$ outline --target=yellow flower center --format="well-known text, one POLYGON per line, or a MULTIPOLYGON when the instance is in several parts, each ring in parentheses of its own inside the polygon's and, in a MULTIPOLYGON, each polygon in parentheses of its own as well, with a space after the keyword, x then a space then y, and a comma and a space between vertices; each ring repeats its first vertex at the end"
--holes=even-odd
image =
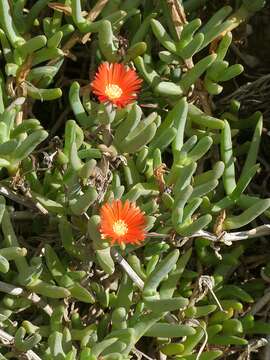
POLYGON ((113 225, 113 229, 114 233, 118 236, 122 236, 126 235, 128 231, 128 227, 126 223, 122 220, 117 220, 113 225))
POLYGON ((114 84, 108 84, 105 89, 105 93, 108 98, 113 100, 118 98, 122 95, 123 91, 122 90, 118 85, 114 84))

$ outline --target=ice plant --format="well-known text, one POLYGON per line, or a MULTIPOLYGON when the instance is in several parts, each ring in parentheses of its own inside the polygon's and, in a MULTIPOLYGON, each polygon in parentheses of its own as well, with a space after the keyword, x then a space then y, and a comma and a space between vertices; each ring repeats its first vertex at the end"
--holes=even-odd
POLYGON ((142 81, 138 76, 135 70, 131 69, 127 66, 120 63, 113 63, 103 62, 99 67, 94 79, 91 84, 92 92, 98 97, 99 101, 104 103, 108 102, 118 107, 124 107, 135 100, 137 97, 137 92, 140 90, 142 81))
POLYGON ((119 200, 115 200, 111 204, 107 203, 102 206, 100 211, 101 221, 100 231, 103 239, 107 239, 113 244, 116 242, 120 244, 127 244, 129 243, 134 244, 142 242, 145 238, 145 228, 146 220, 144 214, 136 204, 128 201, 123 202, 119 200))

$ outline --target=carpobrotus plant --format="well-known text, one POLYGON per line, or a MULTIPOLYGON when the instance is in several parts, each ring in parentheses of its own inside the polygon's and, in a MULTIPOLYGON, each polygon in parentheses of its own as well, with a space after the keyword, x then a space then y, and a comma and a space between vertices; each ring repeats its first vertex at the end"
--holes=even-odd
POLYGON ((244 256, 270 232, 263 220, 269 218, 270 199, 261 194, 251 194, 246 190, 261 166, 257 160, 263 125, 262 115, 258 112, 241 119, 239 102, 233 101, 228 109, 215 109, 215 96, 222 96, 223 82, 229 82, 243 72, 242 64, 229 63, 228 51, 236 28, 264 6, 263 0, 242 0, 235 9, 227 5, 209 13, 206 1, 150 0, 47 1, 0 0, 0 33, 1 55, 0 90, 0 214, 1 231, 0 266, 0 359, 106 360, 151 359, 214 360, 236 354, 242 359, 268 343, 264 338, 270 334, 270 325, 257 314, 268 302, 269 294, 264 295, 270 274, 267 256, 260 260, 258 271, 249 266, 244 256), (204 10, 204 23, 196 16, 204 10), (243 128, 246 142, 242 143, 243 128))

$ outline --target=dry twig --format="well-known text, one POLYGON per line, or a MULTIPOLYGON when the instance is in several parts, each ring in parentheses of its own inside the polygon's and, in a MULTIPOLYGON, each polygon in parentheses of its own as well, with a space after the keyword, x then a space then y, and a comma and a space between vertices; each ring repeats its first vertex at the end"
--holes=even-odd
POLYGON ((35 201, 37 202, 32 201, 24 196, 18 194, 5 185, 1 184, 0 185, 0 194, 6 197, 15 202, 33 210, 37 210, 43 214, 44 215, 48 215, 48 212, 39 202, 35 201))
MULTIPOLYGON (((0 342, 4 343, 2 344, 13 346, 14 344, 14 337, 9 334, 2 329, 0 329, 0 342)), ((42 360, 34 351, 30 350, 28 350, 24 355, 30 360, 42 360)))
POLYGON ((15 296, 20 296, 28 299, 34 303, 34 304, 40 308, 50 316, 52 315, 53 311, 50 305, 49 305, 38 296, 37 294, 33 293, 26 292, 23 288, 14 286, 10 284, 0 281, 0 292, 2 292, 15 296))

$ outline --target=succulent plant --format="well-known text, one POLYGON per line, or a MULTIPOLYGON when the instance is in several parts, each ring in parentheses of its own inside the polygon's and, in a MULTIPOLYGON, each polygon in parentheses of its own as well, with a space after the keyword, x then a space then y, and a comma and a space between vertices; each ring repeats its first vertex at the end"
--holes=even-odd
POLYGON ((215 108, 215 96, 222 96, 223 85, 241 74, 245 68, 228 56, 235 28, 265 6, 263 0, 242 0, 236 10, 229 6, 223 6, 202 22, 198 17, 197 10, 210 2, 194 0, 179 1, 105 0, 92 1, 74 0, 59 1, 39 0, 34 2, 0 0, 0 43, 1 47, 0 94, 0 218, 1 227, 0 266, 0 359, 22 358, 52 360, 124 360, 144 356, 166 359, 187 360, 212 360, 225 357, 230 351, 243 352, 267 344, 262 337, 270 335, 270 325, 256 315, 267 302, 264 293, 269 277, 269 263, 263 261, 261 272, 243 274, 242 257, 255 246, 252 239, 269 234, 268 225, 257 226, 254 220, 262 215, 269 219, 270 199, 248 194, 247 189, 260 167, 258 156, 263 126, 263 115, 258 111, 243 120, 238 102, 232 101, 228 109, 215 108), (239 136, 245 129, 249 140, 240 146, 239 136), (85 78, 75 76, 81 72, 85 78))

